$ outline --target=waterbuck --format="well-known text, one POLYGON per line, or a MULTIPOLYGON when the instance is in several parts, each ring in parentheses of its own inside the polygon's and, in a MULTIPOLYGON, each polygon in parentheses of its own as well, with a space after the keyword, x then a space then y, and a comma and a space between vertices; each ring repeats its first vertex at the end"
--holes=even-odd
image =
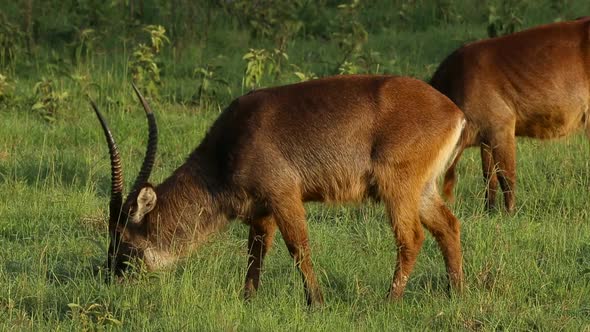
POLYGON ((486 184, 486 207, 494 210, 498 181, 504 193, 505 210, 512 212, 515 208, 516 159, 515 136, 524 136, 542 139, 560 138, 583 128, 590 139, 590 18, 586 17, 575 21, 548 24, 505 36, 471 43, 456 50, 441 63, 431 80, 431 85, 454 101, 465 114, 467 122, 460 149, 445 176, 443 193, 452 200, 452 191, 455 181, 455 167, 464 148, 480 145, 484 179, 486 184))
POLYGON ((306 201, 340 202, 361 201, 370 198, 384 202, 398 246, 397 264, 389 293, 391 299, 401 297, 424 239, 423 225, 434 235, 442 251, 451 287, 461 289, 463 277, 459 222, 445 205, 437 190, 437 176, 443 172, 457 145, 464 122, 463 114, 450 100, 425 83, 414 79, 388 76, 339 76, 279 87, 257 90, 234 100, 214 123, 201 143, 178 169, 160 185, 152 186, 148 181, 156 153, 157 130, 153 112, 135 86, 135 90, 148 116, 149 139, 145 160, 130 193, 124 202, 121 163, 117 147, 104 119, 93 103, 107 139, 111 159, 112 189, 110 203, 108 268, 119 275, 130 258, 140 257, 150 271, 168 265, 194 248, 233 219, 240 218, 250 227, 248 246, 249 256, 244 297, 249 298, 257 290, 263 260, 272 244, 276 229, 280 231, 289 251, 302 275, 308 304, 320 304, 324 300, 312 265, 304 205, 306 201))

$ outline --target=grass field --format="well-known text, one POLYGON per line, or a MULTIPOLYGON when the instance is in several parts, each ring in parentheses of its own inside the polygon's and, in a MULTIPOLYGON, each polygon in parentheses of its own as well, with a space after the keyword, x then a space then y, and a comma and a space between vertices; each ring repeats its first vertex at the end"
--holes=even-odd
MULTIPOLYGON (((246 266, 247 227, 236 221, 190 257, 166 272, 140 274, 135 281, 109 285, 93 270, 106 259, 107 235, 107 204, 110 188, 108 151, 96 119, 78 85, 46 65, 50 53, 28 64, 24 72, 15 66, 7 72, 14 79, 16 101, 0 105, 0 330, 103 330, 172 331, 267 330, 294 331, 403 330, 491 330, 590 331, 590 144, 581 134, 551 143, 521 139, 518 144, 517 212, 512 216, 483 211, 483 187, 478 149, 468 150, 458 168, 457 202, 450 207, 462 222, 462 239, 467 290, 461 296, 449 297, 443 259, 432 237, 428 236, 402 302, 389 303, 384 299, 393 274, 396 250, 393 236, 381 205, 347 206, 326 206, 315 204, 307 205, 313 260, 327 301, 324 308, 311 310, 305 307, 302 282, 279 235, 266 261, 260 290, 253 301, 246 303, 241 298, 246 266), (30 109, 34 82, 53 73, 57 88, 70 93, 61 111, 50 124, 30 109)), ((163 56, 165 69, 159 102, 153 102, 160 130, 160 146, 152 182, 159 183, 174 170, 200 141, 220 110, 216 104, 200 108, 184 101, 194 93, 196 83, 189 72, 216 59, 222 63, 219 75, 228 78, 234 97, 242 94, 241 82, 245 64, 241 56, 257 43, 241 30, 231 27, 212 31, 207 44, 190 47, 179 60, 171 51, 163 56)), ((116 52, 99 51, 82 64, 70 66, 69 71, 89 76, 101 92, 94 95, 105 113, 121 149, 128 188, 135 176, 144 153, 147 131, 144 115, 134 97, 128 79, 127 50, 116 52)), ((445 55, 464 41, 485 37, 485 23, 467 22, 419 29, 384 29, 370 34, 367 48, 379 51, 386 64, 377 71, 428 78, 445 55)), ((291 62, 302 64, 319 75, 328 74, 328 64, 310 59, 328 59, 339 52, 335 46, 316 40, 295 40, 288 49, 291 62)), ((525 15, 525 26, 551 21, 549 13, 534 8, 525 15)), ((576 17, 590 12, 590 6, 582 1, 572 2, 576 17)), ((220 96, 222 108, 232 97, 220 96)), ((283 81, 295 81, 295 75, 283 81)))

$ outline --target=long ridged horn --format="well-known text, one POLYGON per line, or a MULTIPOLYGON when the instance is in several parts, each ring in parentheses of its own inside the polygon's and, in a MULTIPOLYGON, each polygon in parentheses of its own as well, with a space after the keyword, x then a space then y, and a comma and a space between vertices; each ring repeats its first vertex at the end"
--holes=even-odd
POLYGON ((98 109, 95 103, 91 100, 90 102, 101 124, 108 145, 111 165, 111 188, 110 211, 111 218, 119 215, 122 204, 123 194, 123 176, 120 155, 115 141, 105 119, 98 109))
POLYGON ((148 123, 149 135, 145 157, 137 178, 133 186, 132 192, 139 190, 149 179, 155 160, 157 149, 158 133, 157 126, 154 114, 144 97, 134 83, 131 84, 140 101, 145 111, 148 123))

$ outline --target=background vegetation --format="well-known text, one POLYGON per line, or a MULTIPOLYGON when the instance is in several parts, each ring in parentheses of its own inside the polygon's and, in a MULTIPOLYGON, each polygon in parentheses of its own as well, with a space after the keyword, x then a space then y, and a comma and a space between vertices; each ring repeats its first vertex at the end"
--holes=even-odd
POLYGON ((152 180, 157 184, 174 169, 198 143, 221 109, 233 98, 254 88, 295 82, 333 74, 368 73, 393 73, 428 79, 442 59, 460 44, 541 24, 590 14, 590 3, 582 0, 375 0, 371 1, 299 0, 122 0, 16 1, 0 0, 0 330, 109 330, 408 330, 590 330, 590 219, 588 194, 590 171, 588 142, 578 135, 558 142, 518 141, 518 212, 513 216, 485 213, 478 152, 469 150, 460 165, 457 203, 451 207, 461 219, 468 291, 462 297, 448 298, 443 263, 432 238, 427 240, 403 301, 389 305, 384 299, 393 271, 396 247, 380 205, 329 207, 311 204, 308 209, 314 259, 328 302, 323 310, 309 311, 304 305, 301 281, 279 237, 268 259, 261 292, 250 304, 240 300, 246 265, 246 227, 236 223, 176 268, 162 273, 142 274, 136 282, 106 286, 93 269, 105 260, 107 237, 106 219, 109 184, 109 160, 103 138, 86 98, 91 95, 105 112, 121 148, 128 181, 134 177, 142 157, 147 136, 145 121, 128 83, 134 79, 150 97, 161 127, 160 151, 152 180))

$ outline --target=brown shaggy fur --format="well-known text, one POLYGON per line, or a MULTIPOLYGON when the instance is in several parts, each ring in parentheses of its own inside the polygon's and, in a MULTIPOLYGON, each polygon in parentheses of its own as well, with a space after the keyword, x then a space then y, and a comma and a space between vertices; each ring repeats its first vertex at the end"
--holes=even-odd
POLYGON ((272 244, 275 231, 279 230, 303 277, 308 304, 320 304, 323 299, 312 264, 304 205, 305 201, 342 202, 360 202, 369 198, 384 201, 398 246, 397 264, 390 291, 391 299, 401 297, 424 238, 422 224, 434 235, 442 251, 452 287, 461 288, 463 275, 459 222, 444 204, 437 191, 436 179, 444 170, 456 147, 464 121, 462 113, 450 100, 423 82, 408 78, 384 76, 339 76, 279 87, 258 90, 236 99, 217 119, 202 142, 182 165, 166 180, 155 188, 147 184, 127 198, 119 220, 112 228, 115 268, 120 269, 129 256, 143 257, 150 270, 162 267, 189 251, 233 218, 240 218, 250 227, 248 268, 244 296, 251 297, 258 287, 263 260, 272 244))
POLYGON ((515 194, 516 168, 515 135, 544 139, 559 138, 583 128, 590 139, 589 112, 590 96, 590 18, 586 17, 575 21, 550 24, 537 27, 510 35, 468 44, 458 49, 442 62, 431 80, 433 86, 454 101, 465 114, 467 123, 459 153, 446 173, 444 187, 445 196, 452 200, 452 191, 455 181, 455 167, 464 148, 480 145, 486 191, 486 208, 494 209, 498 182, 504 192, 505 209, 511 213, 515 207, 515 194))

